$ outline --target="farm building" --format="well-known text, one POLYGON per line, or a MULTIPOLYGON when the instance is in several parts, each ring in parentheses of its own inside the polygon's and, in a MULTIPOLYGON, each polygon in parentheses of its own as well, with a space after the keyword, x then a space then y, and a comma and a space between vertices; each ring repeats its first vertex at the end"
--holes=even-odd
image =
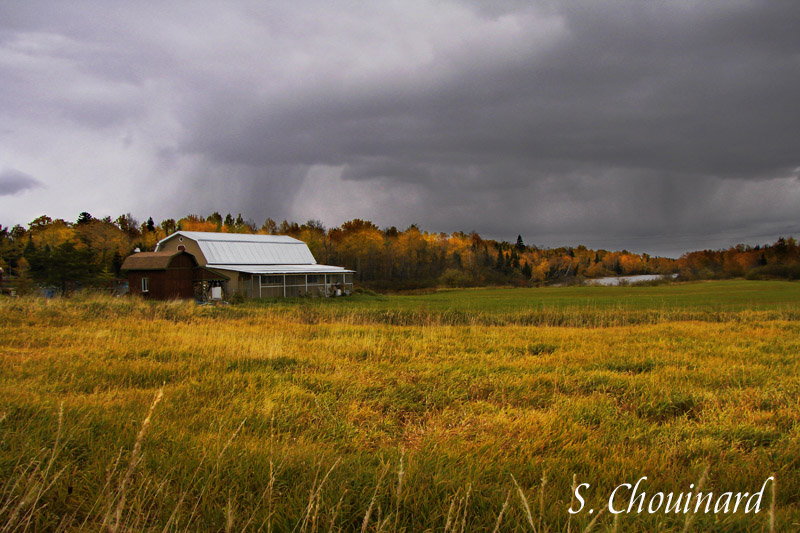
POLYGON ((185 252, 194 257, 200 267, 225 279, 218 282, 227 298, 237 293, 249 298, 269 298, 303 296, 330 296, 350 294, 353 288, 353 271, 339 267, 318 264, 305 242, 286 236, 179 231, 161 240, 156 247, 155 254, 185 252))
POLYGON ((209 286, 220 285, 228 280, 227 276, 201 267, 193 255, 184 251, 165 251, 163 252, 144 252, 136 253, 126 258, 122 265, 121 270, 127 272, 129 283, 129 293, 141 295, 146 298, 159 299, 203 297, 198 292, 198 288, 205 284, 209 286))

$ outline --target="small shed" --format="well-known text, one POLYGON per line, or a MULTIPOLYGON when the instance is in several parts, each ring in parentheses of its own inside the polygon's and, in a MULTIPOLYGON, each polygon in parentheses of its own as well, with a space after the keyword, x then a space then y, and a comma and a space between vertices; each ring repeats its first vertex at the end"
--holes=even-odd
POLYGON ((199 266, 194 256, 186 251, 164 251, 160 252, 142 252, 136 253, 126 258, 120 270, 127 273, 129 284, 129 293, 152 299, 191 298, 198 298, 202 299, 209 286, 227 281, 227 276, 199 266))

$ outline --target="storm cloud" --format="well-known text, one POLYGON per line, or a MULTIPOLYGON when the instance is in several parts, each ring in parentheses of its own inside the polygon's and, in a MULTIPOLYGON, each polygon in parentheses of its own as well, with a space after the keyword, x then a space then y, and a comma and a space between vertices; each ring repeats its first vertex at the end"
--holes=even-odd
POLYGON ((113 216, 130 210, 140 217, 176 217, 190 212, 233 211, 260 222, 265 218, 319 219, 332 226, 354 217, 368 218, 383 226, 416 223, 432 231, 476 230, 491 237, 512 240, 519 234, 538 245, 583 244, 675 255, 690 249, 767 241, 799 231, 800 168, 800 6, 789 1, 575 2, 441 2, 363 3, 297 2, 161 3, 135 0, 127 3, 32 1, 0 8, 0 167, 25 168, 48 186, 9 201, 0 197, 0 223, 26 222, 43 213, 74 219, 80 211, 113 216))
POLYGON ((43 186, 40 182, 31 176, 14 169, 7 169, 0 171, 0 196, 16 195, 29 190, 43 186))

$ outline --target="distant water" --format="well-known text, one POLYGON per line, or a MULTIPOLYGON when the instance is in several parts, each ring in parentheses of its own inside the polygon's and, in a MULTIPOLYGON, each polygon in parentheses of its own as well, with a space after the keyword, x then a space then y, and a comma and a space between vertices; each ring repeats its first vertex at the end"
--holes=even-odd
POLYGON ((593 285, 612 286, 619 285, 621 281, 625 281, 629 283, 635 283, 660 279, 664 277, 670 277, 674 278, 678 274, 673 274, 670 276, 666 276, 655 274, 648 275, 619 276, 611 277, 606 277, 586 280, 586 285, 593 285))

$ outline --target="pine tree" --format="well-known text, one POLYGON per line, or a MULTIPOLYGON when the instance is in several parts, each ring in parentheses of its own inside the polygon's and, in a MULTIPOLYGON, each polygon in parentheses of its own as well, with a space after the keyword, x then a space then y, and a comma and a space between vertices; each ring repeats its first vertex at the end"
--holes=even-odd
POLYGON ((61 295, 67 295, 69 289, 73 284, 88 281, 94 278, 96 274, 96 268, 92 261, 92 252, 87 249, 78 249, 72 242, 68 241, 53 248, 46 246, 42 249, 36 249, 31 241, 26 248, 26 258, 30 265, 30 273, 33 279, 42 284, 60 287, 61 295))
POLYGON ((526 280, 530 280, 532 276, 532 267, 526 262, 525 262, 522 267, 521 272, 523 276, 524 276, 526 280))
POLYGON ((222 217, 220 213, 215 211, 207 218, 207 221, 210 222, 214 223, 216 226, 216 231, 221 231, 222 225, 222 217))
POLYGON ((112 269, 115 275, 119 275, 121 270, 122 262, 123 264, 123 259, 119 251, 115 251, 112 260, 112 269))
POLYGON ((94 219, 90 213, 86 212, 81 212, 76 222, 77 225, 87 225, 91 223, 94 219))

